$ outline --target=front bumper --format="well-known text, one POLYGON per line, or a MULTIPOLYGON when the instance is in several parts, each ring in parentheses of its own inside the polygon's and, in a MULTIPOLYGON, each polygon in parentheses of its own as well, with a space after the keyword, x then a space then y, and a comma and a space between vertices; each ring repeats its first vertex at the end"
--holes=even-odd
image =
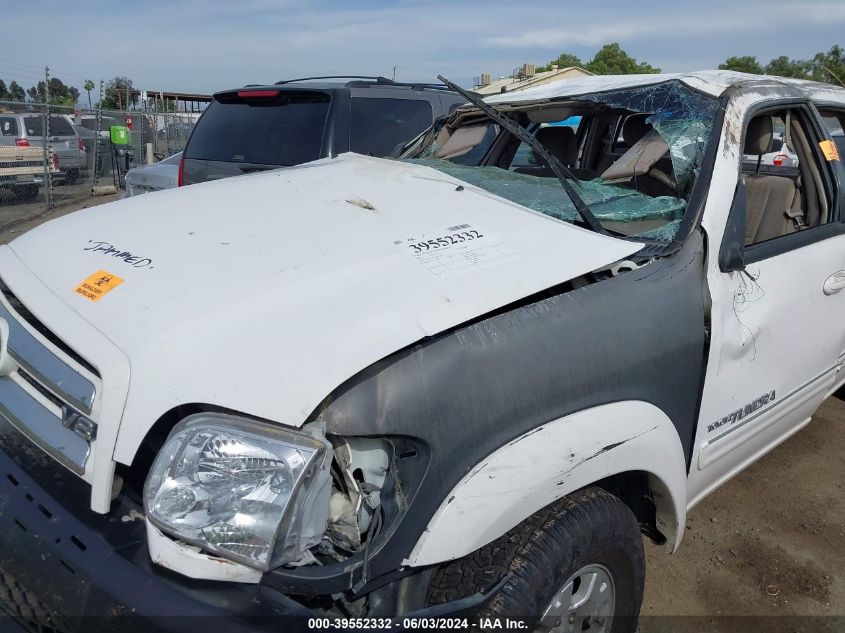
POLYGON ((90 511, 88 486, 49 458, 6 422, 0 419, 0 606, 27 630, 67 632, 112 631, 157 631, 250 632, 306 629, 308 615, 314 615, 292 599, 262 586, 191 580, 153 565, 148 556, 142 508, 123 495, 114 502, 108 516, 90 511))
MULTIPOLYGON (((263 585, 194 580, 152 564, 149 556, 142 507, 123 493, 113 502, 109 513, 103 516, 89 509, 89 485, 55 462, 0 416, 0 631, 51 633, 147 633, 151 632, 254 633, 308 630, 318 627, 358 629, 371 618, 338 618, 323 611, 312 611, 282 593, 263 585), (321 618, 322 624, 315 624, 313 618, 321 618)), ((491 601, 506 583, 505 577, 490 591, 392 618, 393 624, 385 625, 385 617, 376 618, 391 630, 417 629, 419 621, 433 622, 437 618, 469 618, 491 601)))

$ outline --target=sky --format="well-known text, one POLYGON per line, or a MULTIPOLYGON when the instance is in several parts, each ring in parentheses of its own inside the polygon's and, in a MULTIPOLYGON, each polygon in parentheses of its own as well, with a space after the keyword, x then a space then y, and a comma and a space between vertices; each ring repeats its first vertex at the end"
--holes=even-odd
POLYGON ((136 88, 205 93, 252 83, 268 83, 287 78, 344 73, 391 76, 403 81, 435 81, 438 73, 468 87, 484 71, 502 77, 524 63, 544 64, 564 51, 588 60, 602 44, 617 41, 631 55, 669 72, 714 68, 730 55, 753 55, 763 62, 780 55, 805 59, 836 44, 845 45, 845 0, 733 0, 633 2, 629 0, 596 0, 574 3, 563 0, 500 1, 496 0, 363 0, 295 2, 291 0, 146 0, 105 2, 98 0, 31 1, 6 3, 3 14, 4 27, 0 39, 0 80, 16 80, 27 89, 43 77, 43 66, 50 65, 51 74, 80 89, 85 78, 108 80, 116 75, 130 76, 136 88))

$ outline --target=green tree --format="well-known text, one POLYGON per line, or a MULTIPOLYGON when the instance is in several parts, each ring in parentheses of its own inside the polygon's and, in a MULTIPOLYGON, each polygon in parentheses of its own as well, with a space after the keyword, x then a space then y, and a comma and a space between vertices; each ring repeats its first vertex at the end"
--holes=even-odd
POLYGON ((113 109, 122 110, 128 107, 129 103, 135 103, 137 97, 127 96, 127 92, 131 93, 134 88, 132 80, 124 76, 116 76, 107 83, 104 96, 101 103, 101 107, 105 109, 113 109))
POLYGON ((845 49, 837 45, 833 45, 826 53, 818 52, 810 63, 811 67, 811 78, 818 81, 836 84, 845 87, 845 49))
POLYGON ((551 70, 553 65, 557 65, 560 69, 574 66, 579 67, 583 67, 584 64, 580 58, 575 55, 568 53, 563 53, 556 59, 552 60, 547 64, 536 68, 536 72, 545 72, 551 70))
POLYGON ((10 94, 8 89, 4 81, 0 78, 0 100, 10 100, 10 94))
POLYGON ((37 85, 32 87, 26 92, 34 102, 43 103, 48 100, 49 93, 49 104, 54 105, 73 107, 79 98, 79 91, 74 87, 66 85, 58 78, 54 77, 49 80, 49 92, 44 81, 39 81, 37 85))
POLYGON ((17 82, 13 80, 9 86, 10 100, 21 102, 25 100, 26 94, 24 90, 17 82))
POLYGON ((74 87, 65 84, 58 78, 55 77, 50 79, 49 86, 49 101, 51 105, 74 106, 79 96, 79 91, 74 87))
POLYGON ((46 101, 46 85, 44 81, 39 81, 37 85, 29 88, 26 93, 30 98, 33 101, 37 103, 42 103, 46 101))
POLYGON ((722 70, 728 70, 748 73, 753 74, 764 74, 764 67, 757 61, 755 56, 732 56, 717 67, 722 70))
POLYGON ((91 100, 91 91, 95 89, 95 84, 91 79, 86 79, 84 83, 83 87, 86 92, 88 97, 89 109, 92 107, 91 100))
POLYGON ((786 56, 781 56, 769 61, 765 68, 765 74, 786 77, 808 79, 811 71, 811 64, 807 61, 790 59, 786 56))
POLYGON ((588 71, 598 75, 627 74, 638 74, 659 73, 660 69, 652 66, 646 62, 639 62, 622 49, 619 44, 615 43, 605 44, 584 67, 588 71))

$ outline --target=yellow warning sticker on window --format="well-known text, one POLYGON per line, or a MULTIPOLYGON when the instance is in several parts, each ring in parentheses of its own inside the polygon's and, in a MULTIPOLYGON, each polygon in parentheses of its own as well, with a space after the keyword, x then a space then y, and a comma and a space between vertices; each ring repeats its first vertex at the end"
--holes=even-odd
POLYGON ((122 283, 123 279, 105 270, 99 270, 80 283, 75 289, 76 293, 94 302, 98 301, 106 294, 122 283))
POLYGON ((828 140, 822 140, 819 144, 822 151, 827 161, 841 160, 840 158, 837 147, 832 141, 828 140))

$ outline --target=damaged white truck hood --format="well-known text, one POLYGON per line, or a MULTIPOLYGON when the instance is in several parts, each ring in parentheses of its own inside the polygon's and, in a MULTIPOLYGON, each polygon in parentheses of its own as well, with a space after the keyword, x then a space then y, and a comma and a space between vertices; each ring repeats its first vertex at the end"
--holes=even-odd
MULTIPOLYGON (((60 310, 41 311, 17 267, 2 265, 15 257, 49 290, 86 321, 129 358, 130 379, 114 456, 119 461, 130 461, 143 436, 160 415, 182 403, 207 403, 298 427, 330 391, 372 363, 411 344, 547 288, 632 255, 642 245, 592 233, 523 208, 426 167, 347 154, 308 165, 162 192, 88 209, 57 219, 15 240, 0 256, 1 274, 18 298, 61 338, 64 318, 60 310)), ((96 350, 76 350, 96 365, 96 350)), ((104 389, 111 376, 103 373, 104 389)))

